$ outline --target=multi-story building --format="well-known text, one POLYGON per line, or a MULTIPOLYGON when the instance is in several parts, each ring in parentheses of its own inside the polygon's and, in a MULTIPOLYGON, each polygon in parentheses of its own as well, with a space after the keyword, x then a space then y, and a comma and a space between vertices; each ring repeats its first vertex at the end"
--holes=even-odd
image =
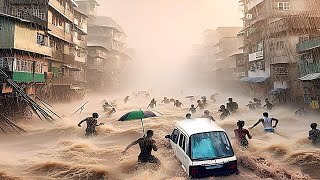
POLYGON ((242 80, 247 82, 250 88, 253 93, 266 96, 271 89, 282 89, 288 97, 293 97, 300 93, 294 88, 290 88, 298 86, 297 82, 298 76, 298 68, 296 46, 300 39, 307 34, 312 34, 317 31, 315 19, 317 10, 314 5, 319 3, 315 0, 304 1, 302 0, 243 0, 244 10, 245 15, 244 20, 244 28, 242 32, 245 34, 244 48, 245 52, 245 56, 248 60, 247 64, 248 68, 248 77, 243 78, 242 80))
POLYGON ((211 67, 211 72, 207 73, 210 77, 210 81, 214 81, 216 85, 223 85, 223 88, 235 85, 234 80, 235 82, 234 74, 236 71, 236 60, 242 53, 241 46, 241 37, 236 35, 241 29, 241 27, 219 27, 215 30, 208 30, 204 33, 204 37, 205 41, 204 45, 207 56, 207 62, 209 67, 211 67))
POLYGON ((47 69, 46 83, 50 87, 44 96, 50 99, 52 97, 58 100, 62 100, 69 99, 79 91, 83 85, 82 84, 85 80, 82 66, 85 64, 86 58, 86 41, 85 36, 87 32, 87 27, 86 23, 88 16, 80 11, 76 10, 77 4, 72 0, 36 0, 32 1, 16 0, 0 0, 0 8, 6 13, 22 19, 28 20, 34 23, 39 24, 46 29, 43 34, 39 34, 38 39, 43 45, 49 47, 51 51, 50 56, 46 57, 47 69), (33 17, 37 17, 36 20, 30 19, 31 15, 33 17))
MULTIPOLYGON (((27 93, 31 94, 35 94, 37 90, 44 86, 45 82, 45 75, 48 71, 48 61, 45 59, 53 55, 47 39, 46 35, 47 28, 36 23, 10 15, 1 13, 0 16, 0 68, 3 69, 12 80, 19 84, 24 85, 27 93)), ((8 86, 2 78, 2 86, 1 88, 3 93, 12 93, 12 88, 7 88, 8 86)))

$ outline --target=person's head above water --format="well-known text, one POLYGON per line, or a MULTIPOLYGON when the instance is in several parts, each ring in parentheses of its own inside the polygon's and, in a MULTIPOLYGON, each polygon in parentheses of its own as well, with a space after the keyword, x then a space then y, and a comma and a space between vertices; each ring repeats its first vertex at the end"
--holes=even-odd
POLYGON ((225 105, 221 105, 220 108, 223 109, 225 108, 225 105))
POLYGON ((189 113, 187 113, 186 116, 187 119, 191 119, 191 114, 189 113))
POLYGON ((264 117, 268 117, 269 116, 267 112, 264 112, 263 115, 264 117))
POLYGON ((209 115, 211 113, 207 110, 205 110, 204 113, 205 115, 209 115))
POLYGON ((317 123, 313 123, 309 126, 313 129, 316 129, 317 127, 317 123))
POLYGON ((154 132, 152 130, 148 130, 147 133, 147 137, 149 137, 149 138, 153 136, 154 132))
POLYGON ((197 103, 201 103, 201 100, 197 100, 197 103))
POLYGON ((233 98, 229 98, 228 101, 231 102, 233 101, 233 98))
POLYGON ((195 105, 193 104, 191 105, 192 109, 195 105))
POLYGON ((99 117, 98 113, 93 113, 92 116, 94 118, 98 118, 99 117))
POLYGON ((239 128, 243 128, 245 124, 245 122, 241 120, 240 119, 237 123, 237 125, 239 128))

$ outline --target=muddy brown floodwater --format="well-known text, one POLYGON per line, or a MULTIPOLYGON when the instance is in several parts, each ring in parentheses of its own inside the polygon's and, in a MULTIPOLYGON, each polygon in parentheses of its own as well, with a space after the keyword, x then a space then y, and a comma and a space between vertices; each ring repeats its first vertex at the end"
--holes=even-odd
MULTIPOLYGON (((183 119, 191 103, 186 99, 179 97, 186 107, 181 109, 175 108, 171 105, 159 105, 156 110, 163 113, 162 117, 144 120, 146 129, 151 129, 155 131, 155 138, 160 151, 154 153, 162 162, 161 168, 156 168, 151 166, 137 167, 138 146, 131 148, 125 156, 121 153, 127 145, 142 136, 140 121, 120 122, 116 121, 120 116, 129 110, 142 108, 146 109, 149 100, 143 98, 131 99, 128 104, 123 104, 124 95, 110 97, 102 95, 92 95, 87 98, 89 102, 82 114, 70 115, 86 100, 66 104, 55 104, 53 109, 64 118, 52 124, 35 119, 31 122, 17 123, 29 132, 20 136, 0 134, 0 179, 11 180, 43 180, 78 179, 82 180, 123 179, 145 180, 150 179, 154 180, 171 179, 183 179, 187 178, 164 136, 170 133, 176 121, 183 119), (99 136, 92 138, 84 138, 85 127, 77 127, 78 122, 93 113, 97 111, 100 115, 99 122, 107 122, 104 126, 98 127, 99 136), (103 98, 112 100, 118 97, 118 112, 111 117, 106 118, 101 107, 103 98)), ((307 139, 310 122, 320 122, 316 117, 298 118, 293 115, 293 110, 281 108, 269 113, 280 120, 278 127, 275 134, 264 134, 261 125, 250 131, 253 136, 248 150, 244 151, 236 147, 233 131, 236 127, 237 119, 246 120, 246 128, 256 122, 264 110, 251 111, 244 107, 249 98, 243 97, 234 98, 241 104, 239 112, 222 121, 218 119, 217 109, 228 97, 220 95, 217 103, 211 104, 208 108, 213 114, 217 121, 228 133, 239 161, 240 174, 223 177, 212 177, 207 179, 311 179, 320 179, 320 149, 314 148, 307 139)), ((164 96, 157 96, 158 102, 164 96)), ((193 116, 201 116, 201 112, 193 116)))

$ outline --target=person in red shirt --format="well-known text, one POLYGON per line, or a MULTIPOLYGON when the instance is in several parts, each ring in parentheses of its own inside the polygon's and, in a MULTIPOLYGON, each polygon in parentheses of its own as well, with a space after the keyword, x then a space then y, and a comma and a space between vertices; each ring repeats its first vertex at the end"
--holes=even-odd
POLYGON ((240 147, 247 148, 249 144, 248 140, 247 139, 246 137, 247 135, 250 140, 252 137, 249 132, 248 130, 243 128, 245 124, 245 122, 240 120, 237 123, 238 129, 234 129, 235 135, 240 146, 240 147))

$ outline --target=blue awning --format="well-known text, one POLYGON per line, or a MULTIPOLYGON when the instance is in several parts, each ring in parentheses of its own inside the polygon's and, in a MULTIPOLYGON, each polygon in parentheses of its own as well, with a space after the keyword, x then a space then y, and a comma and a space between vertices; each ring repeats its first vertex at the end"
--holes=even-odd
POLYGON ((309 74, 303 77, 299 78, 299 80, 304 81, 309 81, 313 80, 320 79, 320 73, 311 73, 313 74, 309 74))
POLYGON ((264 82, 269 78, 265 77, 243 77, 245 78, 241 78, 240 81, 254 83, 260 83, 264 82))

